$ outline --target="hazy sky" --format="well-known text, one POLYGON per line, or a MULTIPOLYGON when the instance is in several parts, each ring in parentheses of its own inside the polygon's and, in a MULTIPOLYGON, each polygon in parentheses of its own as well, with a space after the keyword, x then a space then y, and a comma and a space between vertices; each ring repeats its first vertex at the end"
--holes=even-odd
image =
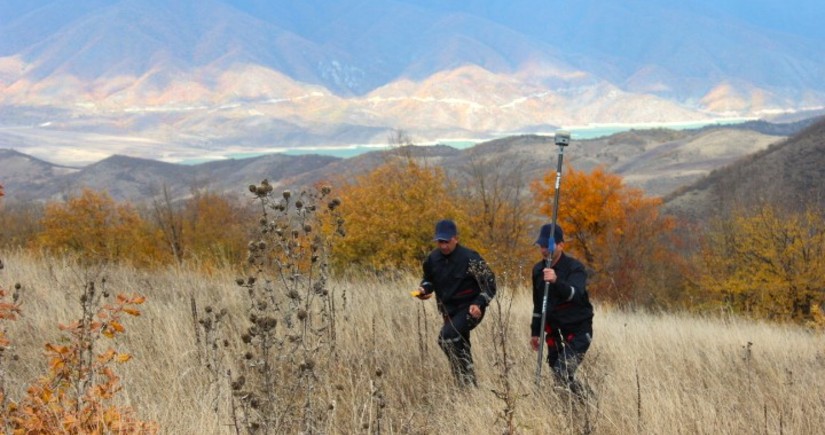
MULTIPOLYGON (((682 8, 695 13, 727 14, 733 19, 743 20, 759 26, 792 34, 825 39, 825 1, 821 0, 602 0, 365 0, 262 0, 218 0, 257 15, 291 15, 295 27, 316 26, 321 21, 332 18, 348 9, 363 7, 365 3, 377 7, 402 3, 441 12, 468 11, 495 20, 507 16, 519 16, 527 22, 533 19, 542 19, 555 10, 591 9, 620 5, 625 8, 636 10, 652 7, 682 8)), ((0 0, 0 28, 5 23, 25 13, 51 3, 58 3, 66 7, 67 2, 60 0, 0 0)), ((70 8, 79 10, 102 7, 114 3, 139 1, 135 0, 72 0, 70 8)), ((184 4, 189 1, 197 5, 198 0, 140 0, 146 2, 171 1, 178 4, 184 4)), ((546 25, 554 25, 548 21, 546 25)))
MULTIPOLYGON (((738 19, 778 31, 812 37, 825 38, 825 1, 821 0, 688 0, 684 1, 670 0, 624 0, 620 1, 604 0, 367 0, 371 4, 404 3, 437 11, 471 11, 495 20, 505 15, 502 11, 519 11, 526 22, 532 18, 546 16, 542 13, 530 14, 531 10, 560 10, 597 8, 612 4, 620 4, 633 9, 662 6, 669 8, 680 7, 696 13, 727 14, 733 19, 738 19)), ((303 0, 292 4, 285 9, 314 9, 315 14, 323 15, 323 10, 332 11, 338 8, 345 8, 350 5, 363 4, 362 0, 303 0)), ((247 10, 284 9, 283 5, 274 7, 267 0, 226 0, 226 2, 247 10)), ((554 25, 551 21, 546 25, 554 25)))

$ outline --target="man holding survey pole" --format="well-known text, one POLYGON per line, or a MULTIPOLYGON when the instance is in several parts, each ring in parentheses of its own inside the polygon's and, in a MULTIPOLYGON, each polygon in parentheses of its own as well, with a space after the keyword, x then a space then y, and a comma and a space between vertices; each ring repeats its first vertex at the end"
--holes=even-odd
POLYGON ((531 347, 538 351, 540 343, 542 311, 546 313, 544 326, 545 340, 548 351, 547 360, 556 382, 576 394, 584 394, 583 387, 575 378, 575 372, 591 344, 593 333, 592 327, 593 311, 586 288, 587 273, 583 264, 574 258, 564 253, 564 239, 562 227, 556 225, 553 230, 553 224, 547 224, 542 227, 536 243, 540 248, 543 259, 534 265, 532 271, 533 297, 533 315, 531 325, 531 347), (542 307, 542 300, 546 300, 546 307, 542 307), (547 298, 542 297, 547 290, 547 298))
POLYGON ((532 270, 533 300, 533 315, 531 323, 531 346, 537 352, 536 377, 536 386, 540 386, 544 344, 548 347, 547 360, 557 383, 565 387, 578 396, 583 397, 585 393, 583 386, 575 378, 575 372, 592 342, 592 327, 593 309, 586 290, 586 271, 582 263, 564 253, 564 236, 562 228, 557 226, 564 151, 570 142, 570 132, 560 131, 555 134, 555 143, 558 147, 558 153, 555 190, 553 203, 552 222, 542 226, 536 244, 541 248, 542 260, 535 264, 532 270))

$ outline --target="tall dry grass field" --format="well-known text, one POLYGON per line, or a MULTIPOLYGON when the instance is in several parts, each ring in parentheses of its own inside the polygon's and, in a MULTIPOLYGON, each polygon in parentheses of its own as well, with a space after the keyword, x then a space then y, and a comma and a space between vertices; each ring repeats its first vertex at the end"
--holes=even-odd
MULTIPOLYGON (((530 302, 523 289, 501 289, 498 305, 494 304, 472 336, 479 388, 466 390, 456 389, 449 374, 447 361, 435 342, 440 323, 433 300, 422 302, 408 296, 418 283, 413 270, 409 277, 395 280, 341 279, 331 285, 336 308, 335 354, 326 382, 305 393, 327 402, 319 433, 503 433, 508 426, 502 394, 509 383, 514 404, 511 422, 519 433, 779 433, 820 434, 825 426, 825 338, 821 332, 725 317, 712 318, 669 314, 629 313, 596 304, 595 339, 579 374, 596 393, 582 404, 554 387, 545 366, 540 389, 534 383, 536 355, 529 347, 530 302), (513 366, 509 376, 503 377, 503 365, 495 365, 504 343, 513 366)), ((60 341, 59 323, 68 323, 80 317, 78 301, 85 280, 105 278, 109 293, 143 293, 149 299, 142 307, 143 315, 124 322, 127 332, 117 346, 135 358, 116 367, 124 386, 117 399, 136 410, 138 418, 157 421, 164 434, 228 434, 237 431, 231 407, 230 376, 215 376, 208 366, 210 347, 193 316, 193 300, 198 312, 225 309, 219 344, 224 366, 231 369, 245 320, 244 295, 230 270, 207 276, 186 270, 149 272, 117 267, 91 273, 59 259, 40 261, 19 253, 5 252, 0 284, 7 289, 20 282, 23 318, 4 324, 14 348, 2 360, 3 385, 11 398, 20 397, 30 383, 44 372, 43 343, 60 341)))

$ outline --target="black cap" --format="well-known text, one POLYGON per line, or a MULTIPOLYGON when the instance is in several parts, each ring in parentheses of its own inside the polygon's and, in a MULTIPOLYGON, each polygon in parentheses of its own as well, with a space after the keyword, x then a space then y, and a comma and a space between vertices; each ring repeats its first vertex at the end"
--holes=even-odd
MULTIPOLYGON (((536 244, 546 249, 549 246, 550 234, 553 224, 546 224, 541 227, 540 233, 535 243, 536 244)), ((556 223, 554 235, 554 240, 556 244, 564 242, 563 235, 563 231, 561 227, 556 223)))
POLYGON ((436 224, 435 231, 435 235, 434 240, 440 240, 449 241, 458 234, 457 230, 456 225, 452 220, 445 219, 440 221, 436 224))

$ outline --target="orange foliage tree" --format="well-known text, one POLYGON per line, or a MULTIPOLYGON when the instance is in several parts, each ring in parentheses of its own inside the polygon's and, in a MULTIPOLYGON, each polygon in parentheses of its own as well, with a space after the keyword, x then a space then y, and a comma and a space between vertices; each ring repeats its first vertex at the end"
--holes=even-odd
POLYGON ((196 194, 186 201, 182 214, 182 239, 186 254, 185 258, 195 259, 203 266, 209 268, 228 265, 239 265, 246 258, 247 252, 246 242, 250 231, 246 227, 245 223, 251 221, 251 211, 233 203, 228 197, 213 193, 206 192, 196 194))
POLYGON ((162 196, 153 200, 152 207, 148 211, 149 219, 162 240, 164 258, 168 257, 179 263, 190 260, 206 270, 219 266, 242 264, 246 254, 246 241, 249 231, 244 223, 250 221, 252 212, 227 196, 207 191, 195 191, 192 196, 184 200, 176 200, 172 198, 167 188, 164 187, 162 196))
POLYGON ((85 263, 97 263, 123 261, 141 265, 157 262, 162 254, 158 248, 159 234, 145 223, 131 204, 118 204, 107 194, 85 189, 79 196, 73 197, 64 203, 50 203, 46 205, 41 223, 42 229, 36 239, 36 245, 50 252, 75 255, 85 263))
MULTIPOLYGON (((645 196, 642 190, 625 186, 620 176, 606 172, 603 167, 597 167, 589 174, 570 167, 563 175, 560 194, 558 223, 564 229, 567 250, 584 261, 594 272, 589 283, 590 292, 602 299, 623 303, 654 304, 669 304, 678 293, 681 260, 678 251, 678 240, 674 237, 675 220, 660 213, 661 198, 645 196)), ((539 211, 549 219, 552 215, 556 171, 551 171, 531 185, 539 211)))
POLYGON ((737 210, 728 218, 715 219, 709 225, 697 259, 699 285, 703 294, 735 311, 756 317, 784 321, 793 321, 821 327, 825 326, 823 311, 825 304, 825 286, 822 279, 825 274, 825 218, 820 210, 809 209, 802 212, 785 212, 771 205, 765 205, 755 211, 737 210))
POLYGON ((339 188, 342 201, 341 213, 346 225, 346 236, 333 249, 335 261, 338 266, 353 265, 372 270, 385 271, 401 268, 417 270, 423 259, 432 247, 434 223, 443 218, 454 218, 461 232, 468 220, 456 206, 443 170, 423 166, 410 159, 400 158, 385 163, 339 188))

